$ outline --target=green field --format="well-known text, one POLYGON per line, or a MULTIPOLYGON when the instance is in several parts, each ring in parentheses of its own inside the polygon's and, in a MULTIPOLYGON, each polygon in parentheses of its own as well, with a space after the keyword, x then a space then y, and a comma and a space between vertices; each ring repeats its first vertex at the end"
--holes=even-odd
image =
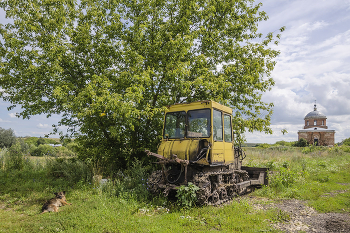
POLYGON ((253 196, 254 202, 269 203, 276 202, 282 199, 296 199, 305 200, 309 206, 320 212, 350 213, 350 155, 348 147, 318 148, 314 147, 304 148, 280 147, 275 147, 266 149, 254 148, 245 148, 247 156, 243 165, 270 167, 270 185, 254 192, 244 197, 237 197, 231 202, 219 207, 208 206, 189 208, 184 207, 160 197, 151 197, 147 192, 146 170, 139 163, 135 162, 133 167, 120 173, 121 175, 102 187, 94 185, 91 180, 93 174, 85 164, 74 159, 69 160, 48 158, 23 157, 23 163, 20 169, 9 169, 11 164, 17 162, 9 157, 4 151, 0 151, 0 232, 214 232, 278 232, 271 224, 288 220, 288 214, 274 208, 268 209, 256 209, 251 200, 253 196), (59 212, 40 214, 41 208, 45 201, 53 197, 53 192, 67 190, 67 199, 71 206, 60 207, 59 212))

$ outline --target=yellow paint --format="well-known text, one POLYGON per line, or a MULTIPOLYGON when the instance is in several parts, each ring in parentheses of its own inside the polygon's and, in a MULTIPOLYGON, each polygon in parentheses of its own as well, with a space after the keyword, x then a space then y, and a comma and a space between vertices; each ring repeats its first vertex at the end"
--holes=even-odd
MULTIPOLYGON (((196 138, 189 138, 173 139, 163 138, 161 144, 158 149, 158 154, 162 155, 167 158, 172 159, 171 154, 176 154, 178 158, 192 161, 196 161, 196 157, 199 152, 199 145, 200 139, 196 138)), ((218 163, 229 164, 234 162, 234 157, 233 142, 215 141, 213 139, 213 132, 210 132, 210 137, 204 138, 200 138, 207 140, 211 146, 210 150, 211 158, 209 162, 207 159, 202 159, 197 163, 207 165, 210 163, 218 163)), ((232 115, 232 109, 226 106, 224 106, 214 101, 200 101, 196 102, 183 104, 177 104, 169 106, 165 113, 172 112, 185 111, 208 108, 212 110, 214 108, 222 112, 227 114, 232 115)), ((211 126, 210 130, 213 131, 213 111, 211 111, 211 126)))
POLYGON ((224 152, 225 162, 226 164, 233 163, 234 161, 234 153, 233 142, 225 142, 224 145, 224 152))
POLYGON ((212 144, 212 148, 211 153, 212 151, 211 162, 214 163, 221 163, 225 162, 224 153, 224 143, 220 141, 214 141, 212 144))

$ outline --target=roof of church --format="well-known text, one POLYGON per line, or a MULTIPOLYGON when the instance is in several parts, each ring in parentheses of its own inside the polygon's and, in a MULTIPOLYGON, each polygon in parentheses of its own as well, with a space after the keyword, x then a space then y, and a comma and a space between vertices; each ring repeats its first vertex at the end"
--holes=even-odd
POLYGON ((310 112, 306 115, 304 119, 306 120, 307 119, 313 119, 326 118, 326 116, 320 112, 318 111, 317 110, 316 103, 314 106, 314 111, 310 112))

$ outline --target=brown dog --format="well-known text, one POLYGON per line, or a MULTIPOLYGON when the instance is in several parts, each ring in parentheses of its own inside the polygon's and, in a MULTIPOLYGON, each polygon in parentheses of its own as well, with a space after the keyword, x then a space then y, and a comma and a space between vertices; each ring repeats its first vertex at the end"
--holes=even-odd
POLYGON ((61 191, 63 192, 53 193, 57 196, 56 197, 51 199, 44 204, 42 208, 42 214, 46 212, 58 212, 58 207, 66 205, 72 205, 72 203, 67 203, 65 195, 66 192, 65 191, 61 191))

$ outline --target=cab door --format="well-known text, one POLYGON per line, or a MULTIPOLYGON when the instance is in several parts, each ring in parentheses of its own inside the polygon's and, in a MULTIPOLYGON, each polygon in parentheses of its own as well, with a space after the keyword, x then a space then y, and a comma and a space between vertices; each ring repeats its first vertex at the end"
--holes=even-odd
POLYGON ((234 161, 234 152, 233 141, 232 128, 232 124, 231 115, 225 114, 223 114, 224 124, 224 152, 225 162, 226 164, 233 163, 234 161))
POLYGON ((225 154, 224 156, 225 147, 223 137, 223 116, 222 112, 216 109, 213 109, 213 115, 212 120, 213 118, 212 125, 212 130, 213 138, 212 153, 211 162, 214 164, 220 164, 225 163, 225 154))

